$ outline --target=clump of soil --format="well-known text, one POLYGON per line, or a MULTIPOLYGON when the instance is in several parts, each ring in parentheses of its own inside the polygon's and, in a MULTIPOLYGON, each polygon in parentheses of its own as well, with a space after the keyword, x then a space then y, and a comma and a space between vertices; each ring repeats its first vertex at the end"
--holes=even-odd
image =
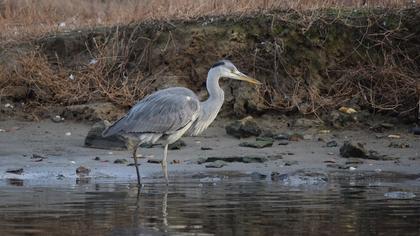
POLYGON ((126 109, 147 94, 161 88, 172 86, 187 86, 205 97, 205 80, 208 69, 213 63, 222 58, 231 59, 240 70, 262 81, 264 85, 259 88, 235 81, 223 81, 222 86, 226 92, 226 103, 223 109, 225 115, 261 114, 270 111, 323 115, 342 106, 402 116, 414 114, 418 99, 416 84, 420 77, 420 61, 417 54, 420 50, 419 7, 400 10, 374 9, 340 10, 333 9, 299 13, 280 12, 227 17, 207 17, 189 21, 160 22, 155 21, 87 31, 77 31, 48 36, 28 43, 8 45, 0 49, 0 96, 15 102, 30 102, 34 107, 52 104, 62 106, 90 103, 98 101, 108 101, 126 109))

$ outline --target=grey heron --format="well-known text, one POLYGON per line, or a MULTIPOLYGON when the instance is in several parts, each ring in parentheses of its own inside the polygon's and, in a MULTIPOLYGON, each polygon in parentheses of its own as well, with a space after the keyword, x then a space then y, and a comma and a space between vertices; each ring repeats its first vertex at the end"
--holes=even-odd
POLYGON ((242 73, 229 60, 221 60, 212 66, 208 72, 206 84, 209 96, 207 100, 201 102, 194 92, 189 89, 181 87, 173 87, 157 91, 147 96, 134 105, 127 114, 115 122, 101 133, 105 137, 117 134, 127 135, 135 138, 136 142, 133 152, 134 164, 136 169, 138 185, 140 186, 140 177, 136 153, 139 146, 144 143, 149 143, 153 144, 159 140, 163 142, 164 148, 163 159, 161 163, 162 168, 166 182, 168 185, 167 158, 168 145, 175 142, 185 134, 195 136, 201 133, 213 122, 221 108, 224 101, 224 92, 219 85, 219 79, 223 77, 238 80, 246 81, 255 84, 262 84, 257 80, 252 78, 242 73))

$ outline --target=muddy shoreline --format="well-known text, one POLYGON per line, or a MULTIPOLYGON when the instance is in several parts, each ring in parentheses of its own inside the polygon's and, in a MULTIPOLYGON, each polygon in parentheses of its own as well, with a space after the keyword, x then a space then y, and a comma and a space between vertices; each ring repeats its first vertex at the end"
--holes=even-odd
MULTIPOLYGON (((310 128, 288 127, 283 124, 272 127, 272 131, 278 133, 300 133, 305 139, 279 144, 283 141, 275 140, 271 147, 259 148, 242 147, 241 143, 255 141, 255 137, 239 139, 226 134, 225 126, 230 120, 218 119, 201 137, 182 137, 186 145, 177 150, 170 150, 168 155, 169 161, 169 174, 172 179, 181 176, 206 175, 219 172, 249 176, 259 174, 268 179, 274 174, 288 174, 296 171, 330 173, 337 172, 360 173, 393 173, 397 175, 416 176, 420 173, 418 167, 420 163, 420 136, 408 133, 406 127, 397 127, 379 134, 361 127, 349 129, 332 129, 327 133, 324 128, 314 127, 310 128), (375 160, 359 158, 342 158, 339 149, 347 140, 363 143, 367 148, 383 155, 395 157, 391 160, 375 160), (237 158, 232 162, 224 162, 221 167, 212 165, 204 161, 213 158, 237 158), (327 147, 327 143, 332 140, 336 142, 337 146, 327 147), (387 137, 391 134, 401 135, 398 139, 387 137), (391 145, 391 143, 405 144, 401 146, 391 145), (252 158, 263 158, 252 162, 252 158)), ((84 147, 84 140, 92 123, 68 121, 57 123, 47 119, 37 122, 7 120, 0 122, 0 128, 4 130, 0 135, 0 180, 18 180, 56 184, 73 183, 82 179, 93 179, 97 181, 135 181, 135 173, 129 151, 119 151, 84 147), (84 176, 75 173, 80 166, 90 169, 90 173, 84 176)), ((162 154, 162 147, 158 145, 151 148, 143 148, 139 151, 143 156, 140 169, 145 182, 162 178, 161 166, 158 162, 162 154)))

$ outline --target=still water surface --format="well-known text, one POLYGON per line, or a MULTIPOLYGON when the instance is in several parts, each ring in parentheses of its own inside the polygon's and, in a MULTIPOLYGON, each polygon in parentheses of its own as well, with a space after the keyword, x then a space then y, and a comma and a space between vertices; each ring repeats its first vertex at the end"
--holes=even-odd
POLYGON ((379 180, 359 182, 347 179, 337 180, 321 186, 290 186, 283 183, 245 178, 206 178, 202 179, 182 178, 176 180, 168 187, 158 181, 146 184, 137 199, 137 190, 134 185, 126 183, 80 183, 72 185, 54 186, 36 186, 14 181, 0 187, 0 235, 181 235, 420 235, 420 188, 417 183, 402 183, 398 181, 383 181, 379 180), (406 199, 389 199, 385 193, 394 190, 409 190, 417 196, 406 199))

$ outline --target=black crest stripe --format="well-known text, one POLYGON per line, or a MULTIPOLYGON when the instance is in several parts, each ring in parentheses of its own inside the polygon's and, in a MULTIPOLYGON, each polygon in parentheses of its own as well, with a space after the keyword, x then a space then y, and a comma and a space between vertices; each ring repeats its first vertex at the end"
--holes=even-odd
POLYGON ((211 68, 217 67, 218 66, 223 65, 226 63, 222 61, 220 62, 218 62, 214 64, 211 68))

